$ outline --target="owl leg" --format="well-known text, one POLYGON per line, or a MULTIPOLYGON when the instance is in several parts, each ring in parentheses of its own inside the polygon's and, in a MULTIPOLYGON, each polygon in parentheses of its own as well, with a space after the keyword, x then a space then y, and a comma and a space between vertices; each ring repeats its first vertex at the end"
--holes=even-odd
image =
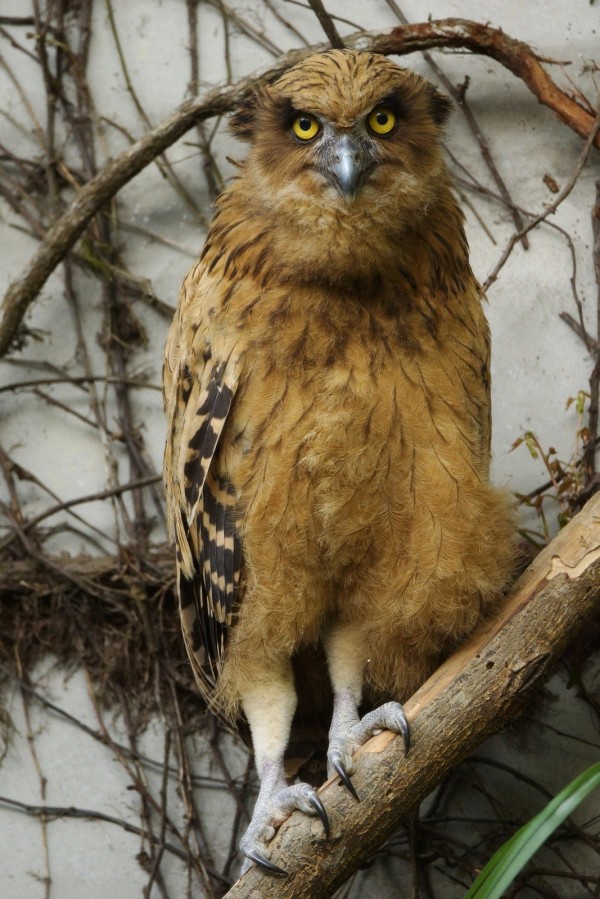
POLYGON ((284 770, 284 754, 289 738, 292 720, 297 703, 291 665, 286 661, 283 671, 278 672, 269 680, 246 690, 242 699, 242 705, 251 730, 256 766, 260 781, 260 789, 250 824, 240 843, 240 849, 246 857, 242 873, 254 862, 269 872, 278 875, 286 875, 286 871, 269 861, 270 851, 266 845, 274 836, 276 829, 296 808, 310 815, 319 815, 327 837, 329 833, 329 823, 323 804, 312 787, 302 782, 288 786, 284 770))
POLYGON ((361 719, 358 711, 362 698, 363 675, 365 660, 364 646, 361 637, 351 625, 342 624, 333 627, 325 641, 325 649, 333 691, 334 701, 332 720, 329 733, 328 760, 329 777, 336 773, 355 799, 359 797, 350 779, 355 767, 352 757, 354 752, 376 733, 386 729, 402 735, 406 754, 410 745, 410 730, 402 705, 397 702, 389 702, 368 713, 361 719))

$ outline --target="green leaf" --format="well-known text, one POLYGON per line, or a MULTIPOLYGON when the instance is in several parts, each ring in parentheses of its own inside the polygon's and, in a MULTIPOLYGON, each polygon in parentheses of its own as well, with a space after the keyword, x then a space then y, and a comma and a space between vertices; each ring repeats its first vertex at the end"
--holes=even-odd
POLYGON ((566 786, 541 812, 525 825, 499 849, 483 869, 467 893, 465 899, 500 899, 517 875, 533 855, 593 789, 600 785, 600 763, 596 763, 566 786))

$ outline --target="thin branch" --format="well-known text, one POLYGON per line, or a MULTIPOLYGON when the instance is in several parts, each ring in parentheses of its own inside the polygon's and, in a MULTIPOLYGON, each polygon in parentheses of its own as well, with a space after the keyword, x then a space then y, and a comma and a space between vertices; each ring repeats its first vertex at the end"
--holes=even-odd
MULTIPOLYGON (((494 180, 503 199, 510 209, 516 229, 520 231, 524 225, 523 219, 513 202, 505 182, 500 174, 492 156, 488 143, 466 98, 466 88, 468 84, 468 79, 465 83, 464 89, 456 87, 429 52, 424 52, 423 57, 443 86, 453 98, 462 111, 468 126, 479 144, 482 156, 494 180)), ((387 0, 388 5, 404 25, 410 25, 409 21, 395 0, 387 0)), ((522 241, 524 249, 528 249, 528 241, 526 235, 523 235, 522 241)))
POLYGON ((562 311, 559 316, 583 342, 588 350, 595 355, 598 351, 599 343, 589 335, 586 328, 569 313, 562 311))
POLYGON ((332 48, 337 49, 344 49, 345 45, 330 15, 326 10, 322 0, 308 0, 311 7, 324 31, 327 36, 332 48))
POLYGON ((109 375, 84 375, 82 376, 68 376, 53 378, 43 378, 17 382, 13 382, 5 385, 0 385, 0 393, 3 392, 24 389, 32 389, 41 386, 47 386, 55 384, 67 384, 82 385, 88 383, 99 382, 107 384, 113 384, 122 383, 128 386, 142 388, 160 392, 162 389, 159 385, 155 385, 148 382, 133 378, 121 377, 117 377, 109 375))
MULTIPOLYGON (((35 769, 40 783, 40 793, 41 809, 39 817, 42 831, 42 844, 45 872, 43 879, 45 894, 45 899, 50 899, 52 881, 48 840, 48 815, 46 810, 47 802, 47 778, 43 773, 36 747, 31 721, 28 693, 22 687, 21 694, 27 733, 27 739, 35 769)), ((15 647, 20 678, 24 676, 23 670, 17 647, 15 647)))
MULTIPOLYGON (((111 31, 125 82, 127 90, 140 117, 147 128, 151 130, 152 124, 137 94, 130 75, 126 57, 119 34, 113 8, 112 0, 105 0, 111 31)), ((206 218, 192 196, 175 173, 166 155, 162 154, 155 161, 161 173, 168 181, 189 209, 203 225, 207 224, 206 218)))
POLYGON ((138 490, 144 487, 153 486, 162 480, 161 475, 152 475, 147 477, 138 479, 127 484, 109 488, 108 489, 61 502, 39 514, 34 518, 21 525, 22 532, 26 533, 34 528, 44 520, 62 511, 68 510, 75 506, 114 497, 133 490, 138 490))
MULTIPOLYGON (((559 313, 560 317, 573 329, 584 342, 588 352, 593 353, 596 342, 588 332, 585 326, 583 311, 583 305, 577 290, 577 260, 574 242, 568 231, 555 222, 545 219, 544 224, 560 233, 564 238, 567 244, 571 258, 572 268, 570 279, 571 288, 579 319, 578 323, 567 313, 559 313)), ((450 150, 446 148, 447 153, 455 165, 467 175, 468 180, 452 172, 454 185, 459 184, 467 188, 511 206, 503 197, 481 184, 462 164, 450 150)), ((526 216, 530 219, 534 217, 533 213, 515 204, 514 208, 522 215, 526 216)), ((487 234, 487 229, 483 226, 487 234)))
MULTIPOLYGON (((62 708, 53 703, 32 687, 29 682, 16 675, 0 663, 0 674, 31 697, 40 705, 76 727, 104 746, 112 747, 116 746, 126 757, 137 760, 147 766, 164 771, 163 762, 149 757, 136 751, 135 753, 127 746, 111 739, 107 739, 104 733, 91 727, 81 720, 62 708)), ((207 776, 192 775, 192 785, 207 789, 224 790, 231 790, 231 785, 224 780, 207 776)), ((168 773, 175 777, 178 773, 176 768, 168 767, 168 773)))
POLYGON ((586 486, 594 481, 596 473, 596 442, 598 434, 599 413, 600 375, 600 178, 596 183, 596 190, 595 201, 592 211, 593 257, 595 277, 597 288, 596 317, 596 345, 594 366, 590 379, 590 400, 588 430, 589 432, 583 454, 583 460, 586 476, 586 486))
POLYGON ((18 811, 34 816, 44 816, 47 820, 51 818, 70 818, 101 821, 117 825, 127 832, 141 836, 146 839, 163 845, 165 850, 182 859, 187 860, 188 856, 187 852, 168 842, 160 843, 160 838, 156 838, 142 829, 120 818, 93 810, 74 807, 51 806, 30 804, 4 796, 0 795, 0 805, 10 809, 18 811))
POLYGON ((600 130, 600 110, 595 118, 593 126, 588 136, 578 161, 572 173, 565 186, 553 202, 534 218, 519 232, 512 236, 498 262, 484 283, 483 290, 487 291, 496 280, 500 271, 508 259, 514 247, 524 234, 530 231, 555 212, 558 207, 572 191, 586 163, 592 148, 595 144, 600 130))
POLYGON ((167 810, 167 791, 170 751, 171 749, 171 731, 168 727, 165 732, 165 740, 163 772, 160 795, 161 799, 161 811, 160 832, 158 840, 158 848, 148 882, 144 888, 144 897, 150 899, 151 895, 152 886, 159 874, 160 866, 166 846, 167 810))

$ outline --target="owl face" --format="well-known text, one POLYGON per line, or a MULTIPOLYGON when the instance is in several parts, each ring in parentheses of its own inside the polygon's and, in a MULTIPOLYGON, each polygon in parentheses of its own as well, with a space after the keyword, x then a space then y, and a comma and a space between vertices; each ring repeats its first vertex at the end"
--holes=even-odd
POLYGON ((310 57, 284 74, 276 83, 261 90, 232 118, 233 132, 250 143, 250 151, 232 188, 242 216, 269 236, 271 251, 283 279, 298 285, 324 280, 345 290, 358 290, 397 265, 403 249, 411 253, 407 234, 417 226, 426 228, 426 219, 447 194, 450 180, 441 155, 441 134, 451 103, 427 81, 409 70, 400 68, 381 55, 336 50, 310 57))
POLYGON ((346 50, 315 55, 291 69, 274 84, 255 96, 233 119, 233 131, 253 144, 248 163, 268 176, 271 185, 278 184, 283 192, 296 193, 306 203, 323 200, 344 205, 375 201, 391 189, 401 194, 403 185, 408 193, 412 193, 416 181, 424 181, 438 170, 440 133, 450 109, 450 102, 427 81, 409 70, 400 68, 383 56, 346 50))
POLYGON ((392 140, 400 122, 401 114, 396 96, 384 97, 367 115, 361 115, 351 124, 343 125, 309 109, 297 110, 291 104, 286 117, 286 127, 289 134, 298 143, 297 154, 304 162, 305 166, 321 177, 323 185, 331 184, 345 202, 352 202, 361 188, 376 169, 384 165, 384 154, 381 141, 392 140))

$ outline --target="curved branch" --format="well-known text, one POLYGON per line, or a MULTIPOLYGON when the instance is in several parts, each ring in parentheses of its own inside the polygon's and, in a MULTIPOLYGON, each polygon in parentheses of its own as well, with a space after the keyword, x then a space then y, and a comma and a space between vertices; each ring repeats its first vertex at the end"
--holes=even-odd
MULTIPOLYGON (((292 65, 324 47, 320 45, 287 53, 276 64, 233 85, 211 89, 201 97, 186 101, 172 115, 105 166, 99 174, 81 189, 66 211, 54 223, 20 277, 10 285, 5 295, 0 323, 0 357, 7 351, 29 307, 54 269, 75 243, 93 216, 130 180, 198 122, 230 111, 237 107, 259 83, 273 80, 292 65)), ((594 115, 557 86, 542 66, 540 59, 529 46, 489 26, 458 19, 447 19, 419 24, 399 26, 387 34, 360 32, 344 38, 347 47, 389 54, 400 55, 441 47, 467 49, 474 53, 486 55, 496 60, 524 82, 541 103, 552 109, 562 121, 584 138, 588 137, 594 125, 594 115)), ((596 135, 594 145, 600 148, 600 136, 596 135)))
POLYGON ((413 747, 405 758, 402 739, 386 731, 371 739, 356 755, 357 769, 352 779, 362 800, 358 804, 334 777, 319 790, 330 819, 330 840, 325 840, 320 822, 296 812, 282 825, 273 842, 272 861, 290 872, 286 879, 269 877, 253 867, 227 893, 228 899, 291 899, 307 895, 314 899, 330 896, 359 867, 369 860, 399 825, 449 772, 486 738, 502 729, 517 713, 585 623, 591 620, 600 608, 600 494, 596 495, 540 554, 515 585, 497 618, 477 633, 442 665, 404 706, 412 729, 413 747))
MULTIPOLYGON (((539 102, 553 110, 560 119, 584 139, 588 137, 594 125, 595 111, 588 110, 557 85, 543 67, 542 61, 548 62, 533 51, 529 45, 511 37, 499 29, 467 20, 455 19, 446 19, 414 25, 397 27, 390 34, 374 38, 369 49, 388 54, 400 54, 443 47, 469 50, 475 54, 485 55, 498 62, 523 81, 539 102)), ((594 144, 600 150, 600 139, 597 135, 594 144)), ((358 46, 349 39, 345 39, 348 46, 358 46)))

